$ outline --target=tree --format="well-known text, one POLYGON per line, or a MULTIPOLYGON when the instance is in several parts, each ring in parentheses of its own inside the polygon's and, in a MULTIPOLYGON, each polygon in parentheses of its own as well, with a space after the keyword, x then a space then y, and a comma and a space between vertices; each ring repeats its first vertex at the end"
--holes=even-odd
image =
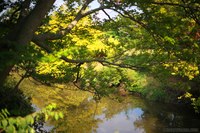
MULTIPOLYGON (((8 25, 8 31, 4 32, 1 37, 1 51, 6 54, 11 51, 13 51, 14 56, 12 54, 10 58, 15 58, 14 60, 19 58, 19 50, 15 50, 19 47, 29 45, 32 41, 39 46, 43 48, 48 52, 52 52, 50 48, 47 48, 45 44, 43 43, 46 41, 59 39, 63 37, 70 32, 80 19, 96 11, 106 8, 107 7, 102 6, 96 9, 89 11, 85 12, 88 5, 92 2, 91 0, 83 1, 70 1, 67 3, 69 8, 71 7, 72 8, 74 3, 78 3, 82 5, 81 9, 80 10, 76 15, 72 21, 68 25, 65 29, 61 30, 55 34, 50 33, 50 32, 43 34, 35 34, 35 33, 37 29, 42 23, 42 22, 45 18, 45 16, 48 17, 47 14, 53 6, 54 1, 56 0, 46 1, 42 1, 44 0, 36 1, 27 0, 23 1, 16 1, 15 3, 3 1, 2 5, 4 9, 5 5, 11 5, 8 7, 15 11, 10 11, 9 22, 13 22, 12 23, 8 25), (12 30, 11 28, 10 26, 12 26, 12 30), (30 4, 35 4, 33 5, 30 4)), ((2 53, 1 59, 1 63, 3 64, 5 60, 6 60, 6 64, 5 65, 1 70, 1 84, 4 82, 9 72, 14 64, 12 59, 5 59, 2 53)), ((62 58, 68 62, 76 63, 76 61, 70 60, 66 58, 62 58)), ((2 24, 4 24, 8 23, 6 19, 8 18, 4 18, 4 20, 2 20, 2 24)))
POLYGON ((52 77, 53 71, 64 70, 57 73, 57 77, 67 76, 74 80, 78 79, 85 71, 80 71, 85 68, 90 68, 91 73, 95 73, 94 61, 106 66, 115 66, 115 71, 119 71, 120 67, 140 70, 145 68, 154 71, 156 67, 170 70, 172 74, 179 75, 186 77, 190 80, 198 80, 199 74, 199 2, 194 0, 187 1, 183 0, 177 0, 173 2, 169 1, 156 0, 114 1, 107 0, 99 1, 99 7, 90 10, 89 6, 94 0, 86 0, 66 1, 63 7, 59 9, 53 7, 55 0, 46 1, 42 0, 37 1, 25 0, 15 2, 7 1, 3 1, 1 7, 4 12, 2 16, 1 24, 4 28, 1 31, 1 43, 0 47, 1 55, 1 67, 0 71, 1 75, 0 81, 2 86, 12 67, 16 64, 27 70, 33 76, 40 77, 40 81, 44 76, 49 74, 49 81, 52 77), (95 20, 91 15, 96 13, 101 10, 108 16, 109 20, 101 21, 95 20), (118 17, 114 19, 106 13, 106 9, 110 9, 118 13, 118 17), (50 67, 49 73, 42 72, 39 66, 50 67), (99 48, 93 49, 88 45, 98 46, 99 48), (48 65, 48 63, 57 61, 56 64, 48 65), (94 40, 101 40, 93 44, 94 40), (84 24, 83 20, 90 24, 84 24), (66 65, 62 61, 69 63, 66 65), (84 63, 89 65, 83 65, 84 63), (37 70, 40 70, 39 74, 37 70), (60 65, 57 64, 59 61, 60 65))

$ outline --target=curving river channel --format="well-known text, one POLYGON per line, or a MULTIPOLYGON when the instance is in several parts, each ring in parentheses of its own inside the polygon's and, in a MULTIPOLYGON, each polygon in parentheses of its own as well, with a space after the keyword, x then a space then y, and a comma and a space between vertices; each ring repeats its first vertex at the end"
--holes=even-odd
POLYGON ((44 128, 50 132, 73 133, 146 133, 179 132, 181 133, 186 132, 190 133, 193 132, 195 133, 200 132, 200 117, 191 110, 182 106, 175 105, 171 105, 149 102, 137 97, 129 96, 124 97, 116 96, 112 96, 108 98, 104 98, 100 101, 98 103, 92 100, 91 94, 77 90, 69 89, 69 90, 54 88, 55 89, 49 88, 47 92, 42 88, 35 88, 34 92, 30 92, 33 98, 32 102, 38 107, 41 108, 45 106, 46 104, 54 102, 58 104, 59 108, 64 114, 64 118, 57 121, 49 121, 44 128))

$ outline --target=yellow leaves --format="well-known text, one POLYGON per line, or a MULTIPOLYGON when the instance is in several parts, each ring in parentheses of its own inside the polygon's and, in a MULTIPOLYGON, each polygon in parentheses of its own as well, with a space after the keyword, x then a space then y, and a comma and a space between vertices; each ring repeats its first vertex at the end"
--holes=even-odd
POLYGON ((118 40, 111 37, 109 37, 108 40, 108 42, 114 44, 114 45, 118 45, 119 43, 119 41, 118 40))
POLYGON ((60 60, 62 61, 56 61, 52 63, 45 62, 41 62, 38 64, 38 68, 37 66, 36 69, 38 73, 38 74, 42 74, 46 75, 47 74, 51 74, 51 76, 56 77, 54 78, 65 76, 63 73, 62 69, 59 69, 58 65, 59 66, 65 63, 63 62, 65 61, 60 60))
POLYGON ((194 63, 189 63, 185 61, 180 61, 178 62, 166 63, 163 65, 167 68, 171 68, 172 69, 172 73, 170 74, 175 75, 179 74, 183 76, 186 76, 190 79, 188 80, 192 80, 195 76, 199 75, 199 71, 198 66, 194 63))
POLYGON ((193 107, 195 110, 195 112, 199 113, 200 101, 200 97, 196 98, 194 98, 192 94, 188 92, 187 92, 181 96, 178 97, 179 101, 180 100, 184 98, 188 99, 193 103, 190 105, 193 105, 193 107))
POLYGON ((192 97, 192 94, 188 92, 185 93, 185 98, 189 98, 192 97))
POLYGON ((163 7, 160 8, 160 13, 163 14, 167 12, 167 10, 163 7))
POLYGON ((105 50, 109 47, 107 46, 99 40, 95 40, 94 42, 88 45, 87 46, 88 49, 92 51, 99 50, 105 50))
POLYGON ((51 71, 49 70, 51 69, 49 64, 47 63, 39 63, 39 66, 35 69, 38 70, 39 74, 45 74, 51 71))
POLYGON ((71 38, 73 38, 72 41, 75 42, 76 42, 76 46, 87 46, 87 48, 89 51, 93 51, 104 50, 108 49, 108 46, 104 43, 103 42, 101 39, 104 34, 105 33, 99 30, 95 29, 94 29, 90 27, 88 27, 89 22, 87 22, 88 20, 86 19, 86 22, 84 22, 80 21, 80 24, 77 25, 76 30, 76 34, 70 34, 71 38), (79 30, 78 32, 86 32, 86 33, 81 35, 77 35, 77 29, 78 30, 79 30))
POLYGON ((196 98, 192 98, 192 94, 188 92, 187 92, 183 95, 178 97, 179 100, 184 98, 188 98, 192 100, 190 101, 194 101, 195 99, 196 98))
POLYGON ((55 33, 62 29, 65 29, 74 18, 75 17, 71 14, 73 13, 67 12, 66 13, 63 9, 62 13, 67 17, 62 17, 62 14, 61 16, 58 14, 54 13, 49 17, 49 21, 47 23, 40 27, 40 29, 44 32, 50 32, 55 33))
POLYGON ((73 36, 73 37, 72 41, 76 42, 76 46, 84 46, 90 43, 89 42, 87 39, 83 38, 82 39, 77 36, 73 36))
POLYGON ((195 99, 190 97, 192 97, 192 94, 188 92, 185 93, 185 94, 178 97, 179 101, 180 100, 184 98, 189 98, 193 100, 195 99))

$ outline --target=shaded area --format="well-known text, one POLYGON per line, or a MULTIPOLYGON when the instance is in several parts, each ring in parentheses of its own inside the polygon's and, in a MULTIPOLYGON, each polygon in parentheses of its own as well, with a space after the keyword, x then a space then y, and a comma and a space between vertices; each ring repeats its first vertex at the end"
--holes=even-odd
POLYGON ((0 98, 1 96, 0 105, 0 109, 6 109, 4 108, 8 109, 11 116, 24 116, 31 113, 32 111, 33 113, 33 108, 31 106, 31 101, 30 97, 25 96, 21 90, 13 88, 7 87, 1 87, 0 92, 0 98))

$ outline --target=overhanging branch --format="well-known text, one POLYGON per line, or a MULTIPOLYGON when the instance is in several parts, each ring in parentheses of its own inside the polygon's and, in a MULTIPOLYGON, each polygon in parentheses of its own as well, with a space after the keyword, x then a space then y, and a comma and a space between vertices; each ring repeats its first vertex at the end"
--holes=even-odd
POLYGON ((140 21, 136 19, 128 13, 128 12, 121 8, 119 9, 121 10, 125 13, 124 14, 117 10, 118 9, 111 8, 112 10, 120 14, 122 17, 131 19, 133 21, 137 23, 141 26, 146 29, 146 25, 140 21))
POLYGON ((109 19, 110 20, 114 21, 107 12, 103 9, 102 10, 109 19))
POLYGON ((64 56, 63 56, 59 58, 69 63, 76 63, 76 64, 80 63, 84 64, 82 63, 87 63, 98 62, 105 66, 114 66, 124 68, 128 68, 134 70, 143 69, 143 67, 140 67, 128 64, 118 63, 110 62, 106 60, 100 59, 94 58, 96 59, 70 59, 64 56))
MULTIPOLYGON (((61 59, 68 63, 80 64, 81 62, 81 64, 86 63, 98 62, 105 66, 114 66, 124 68, 128 68, 134 70, 144 69, 143 67, 135 66, 130 64, 118 63, 108 61, 104 59, 97 58, 91 59, 70 59, 65 56, 61 56, 60 59, 61 59)), ((53 50, 49 47, 43 42, 40 42, 37 40, 32 41, 38 46, 44 50, 48 53, 53 53, 53 50)))
POLYGON ((93 0, 88 0, 83 6, 77 14, 75 18, 67 27, 68 28, 63 29, 56 33, 47 33, 36 35, 34 36, 34 40, 53 40, 60 39, 71 32, 71 31, 75 26, 78 22, 78 21, 87 16, 96 12, 100 10, 107 9, 109 9, 109 7, 105 6, 101 6, 97 8, 90 10, 86 12, 85 11, 87 7, 93 0))
MULTIPOLYGON (((90 10, 86 12, 85 11, 88 6, 93 0, 86 0, 86 1, 83 5, 79 12, 77 14, 74 20, 68 25, 66 29, 62 30, 55 34, 51 33, 47 33, 36 35, 34 37, 32 41, 41 48, 45 50, 48 53, 53 53, 53 51, 49 46, 45 44, 45 41, 60 39, 70 32, 80 19, 97 11, 107 9, 111 9, 111 7, 106 6, 102 5, 98 8, 90 10)), ((127 68, 135 70, 142 69, 142 67, 140 67, 128 64, 120 63, 111 62, 107 60, 98 58, 92 59, 70 59, 65 56, 61 56, 60 59, 64 60, 65 62, 78 64, 81 63, 81 64, 86 63, 98 62, 102 64, 102 65, 109 66, 114 66, 123 68, 127 68)), ((140 23, 140 24, 144 26, 144 24, 140 23)), ((117 11, 116 9, 115 11, 117 11)))

